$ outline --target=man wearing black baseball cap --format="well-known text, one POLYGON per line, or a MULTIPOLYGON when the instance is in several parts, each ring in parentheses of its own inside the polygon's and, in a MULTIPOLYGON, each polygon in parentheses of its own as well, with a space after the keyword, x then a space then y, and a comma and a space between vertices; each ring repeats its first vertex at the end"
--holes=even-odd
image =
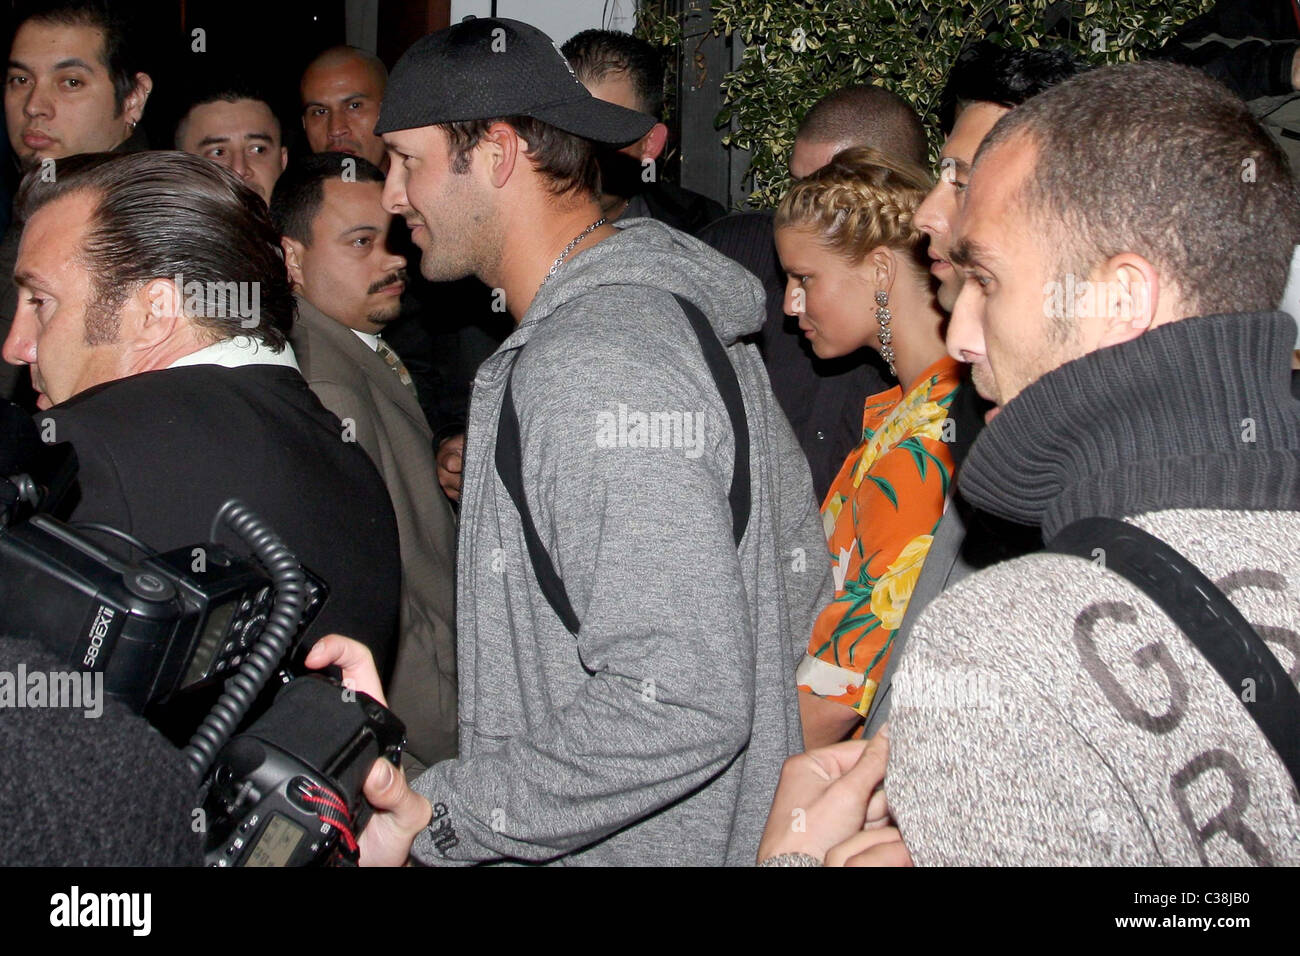
MULTIPOLYGON (((502 297, 518 328, 478 372, 470 412, 462 500, 458 593, 461 758, 437 764, 412 783, 376 767, 366 794, 379 811, 363 835, 362 863, 467 863, 518 860, 575 864, 752 864, 782 762, 802 747, 793 669, 816 612, 830 595, 827 554, 806 462, 774 398, 755 347, 740 342, 764 322, 763 290, 745 270, 691 237, 646 218, 610 226, 601 218, 593 143, 625 144, 644 136, 654 119, 592 98, 548 37, 524 23, 485 17, 418 40, 394 69, 376 128, 391 152, 384 206, 407 219, 431 281, 476 274, 502 297)), ((350 644, 332 641, 312 663, 335 652, 350 644)))

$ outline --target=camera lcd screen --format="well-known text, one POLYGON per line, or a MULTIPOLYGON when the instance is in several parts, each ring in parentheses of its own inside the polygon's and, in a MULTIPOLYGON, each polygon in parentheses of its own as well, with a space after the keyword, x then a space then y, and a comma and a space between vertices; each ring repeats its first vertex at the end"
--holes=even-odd
POLYGON ((246 866, 253 867, 282 867, 288 864, 293 854, 306 835, 306 831, 297 824, 278 813, 274 813, 266 825, 255 845, 251 848, 246 866))
POLYGON ((238 595, 235 598, 210 610, 209 614, 189 669, 183 682, 185 686, 192 684, 204 677, 220 649, 228 627, 238 605, 238 595))

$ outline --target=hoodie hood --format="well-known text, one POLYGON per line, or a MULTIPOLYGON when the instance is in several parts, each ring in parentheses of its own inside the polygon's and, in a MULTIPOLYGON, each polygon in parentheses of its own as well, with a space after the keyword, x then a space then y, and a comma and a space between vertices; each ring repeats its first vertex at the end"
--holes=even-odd
POLYGON ((505 347, 523 346, 535 326, 563 305, 602 286, 619 285, 643 286, 684 297, 698 306, 709 319, 724 346, 758 332, 765 322, 765 297, 762 285, 749 271, 697 239, 654 220, 642 218, 616 222, 617 234, 569 259, 561 268, 565 282, 548 282, 543 286, 505 347))

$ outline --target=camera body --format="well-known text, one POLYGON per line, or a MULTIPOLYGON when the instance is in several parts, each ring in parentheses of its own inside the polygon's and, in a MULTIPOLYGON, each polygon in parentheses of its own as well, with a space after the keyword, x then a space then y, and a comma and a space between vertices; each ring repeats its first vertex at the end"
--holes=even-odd
POLYGON ((326 678, 314 675, 296 679, 282 689, 273 706, 243 733, 233 739, 219 754, 203 809, 207 824, 204 858, 209 866, 299 866, 317 862, 350 863, 357 859, 356 835, 367 821, 369 809, 360 792, 375 759, 382 757, 398 765, 405 738, 405 727, 396 716, 364 693, 354 692, 326 678))

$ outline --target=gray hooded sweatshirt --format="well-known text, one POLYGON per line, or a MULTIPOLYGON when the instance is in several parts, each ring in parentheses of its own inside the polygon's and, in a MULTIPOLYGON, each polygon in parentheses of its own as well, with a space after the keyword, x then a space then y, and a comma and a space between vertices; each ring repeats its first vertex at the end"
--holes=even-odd
POLYGON ((620 223, 620 233, 573 257, 543 286, 515 332, 477 374, 470 411, 459 546, 458 611, 461 758, 435 765, 412 784, 434 804, 434 822, 415 840, 415 857, 431 865, 506 860, 590 864, 753 864, 783 760, 803 748, 793 674, 817 611, 831 596, 829 565, 808 466, 775 399, 756 347, 737 340, 758 330, 764 319, 762 287, 744 269, 692 238, 649 219, 620 223), (516 360, 512 390, 520 422, 525 493, 536 525, 582 624, 576 641, 546 602, 530 565, 519 515, 495 472, 494 449, 507 372, 516 360), (751 517, 739 550, 734 545, 728 499, 735 450, 731 421, 674 292, 696 303, 712 322, 737 373, 746 406, 751 446, 751 517))

